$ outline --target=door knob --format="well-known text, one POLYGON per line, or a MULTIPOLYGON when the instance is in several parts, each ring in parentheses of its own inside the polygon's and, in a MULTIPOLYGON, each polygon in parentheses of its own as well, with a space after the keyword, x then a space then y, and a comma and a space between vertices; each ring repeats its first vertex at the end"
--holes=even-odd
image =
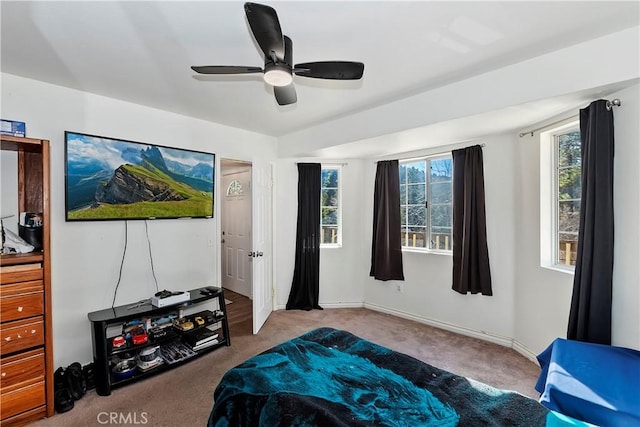
POLYGON ((225 239, 223 239, 222 238, 221 243, 225 243, 225 239))
POLYGON ((262 251, 258 251, 256 256, 261 257, 259 256, 263 256, 263 252, 262 251))
POLYGON ((255 257, 255 252, 249 252, 248 255, 248 257, 255 257))

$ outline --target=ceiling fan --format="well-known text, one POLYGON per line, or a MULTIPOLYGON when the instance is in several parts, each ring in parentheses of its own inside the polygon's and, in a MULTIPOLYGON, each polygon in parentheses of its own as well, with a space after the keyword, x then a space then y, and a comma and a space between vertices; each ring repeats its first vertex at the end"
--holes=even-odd
POLYGON ((263 73, 264 82, 273 86, 275 98, 279 105, 286 105, 295 103, 298 99, 293 84, 293 75, 321 79, 344 80, 358 80, 363 76, 364 64, 360 62, 344 61, 325 61, 302 63, 293 65, 293 52, 291 39, 282 33, 276 10, 269 6, 247 2, 244 7, 248 22, 253 35, 264 55, 264 68, 253 66, 191 66, 192 70, 201 74, 240 74, 263 73))

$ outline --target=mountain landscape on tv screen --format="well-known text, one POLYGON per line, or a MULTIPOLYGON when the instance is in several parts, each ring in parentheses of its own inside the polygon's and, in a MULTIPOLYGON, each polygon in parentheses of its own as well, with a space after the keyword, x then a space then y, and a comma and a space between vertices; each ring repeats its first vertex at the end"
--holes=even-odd
POLYGON ((68 133, 67 142, 67 220, 100 219, 128 219, 198 217, 211 217, 213 213, 214 155, 190 151, 68 133))

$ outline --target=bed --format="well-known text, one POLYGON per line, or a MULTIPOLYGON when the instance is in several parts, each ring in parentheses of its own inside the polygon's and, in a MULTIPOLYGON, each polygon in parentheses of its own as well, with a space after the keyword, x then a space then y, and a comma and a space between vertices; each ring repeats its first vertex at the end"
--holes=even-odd
POLYGON ((542 369, 535 389, 541 393, 540 401, 543 406, 578 419, 605 426, 640 426, 640 351, 622 347, 582 342, 557 338, 537 357, 542 369))
POLYGON ((536 401, 512 391, 498 389, 429 365, 414 358, 365 340, 345 331, 328 328, 319 328, 271 348, 228 371, 214 391, 214 404, 208 422, 209 426, 357 426, 385 425, 400 426, 582 426, 588 425, 545 408, 536 401))

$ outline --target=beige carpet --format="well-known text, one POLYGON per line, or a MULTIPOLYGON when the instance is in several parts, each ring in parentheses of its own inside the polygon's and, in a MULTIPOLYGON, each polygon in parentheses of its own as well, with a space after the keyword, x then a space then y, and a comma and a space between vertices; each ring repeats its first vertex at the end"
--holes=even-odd
POLYGON ((323 311, 278 311, 273 313, 258 335, 251 335, 251 319, 231 326, 231 346, 214 351, 175 369, 116 390, 108 397, 98 396, 93 390, 75 404, 75 408, 68 412, 37 422, 33 426, 66 426, 137 425, 177 427, 182 426, 205 426, 213 403, 213 392, 223 373, 250 357, 280 343, 322 325, 347 330, 361 337, 390 348, 408 354, 434 366, 501 388, 513 390, 537 399, 534 385, 540 370, 537 365, 510 349, 497 345, 452 333, 407 320, 365 309, 327 309, 323 311), (109 423, 110 417, 119 421, 109 423))

